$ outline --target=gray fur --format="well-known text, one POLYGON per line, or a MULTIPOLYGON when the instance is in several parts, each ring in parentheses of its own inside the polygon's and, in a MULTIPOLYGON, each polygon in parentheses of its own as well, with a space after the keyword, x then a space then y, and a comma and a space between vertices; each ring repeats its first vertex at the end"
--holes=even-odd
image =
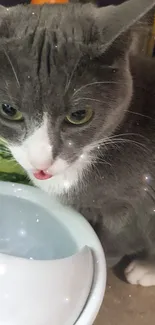
POLYGON ((149 257, 155 255, 155 166, 154 162, 155 142, 155 62, 150 59, 130 57, 130 47, 132 43, 132 33, 128 29, 150 9, 154 6, 155 1, 141 1, 131 0, 118 8, 110 7, 99 11, 91 4, 86 5, 32 6, 25 7, 21 6, 7 10, 0 6, 0 103, 5 102, 18 107, 23 113, 26 121, 19 123, 9 123, 0 118, 0 135, 4 137, 11 143, 21 142, 26 137, 35 121, 40 121, 44 111, 48 113, 48 123, 49 133, 54 143, 54 151, 55 157, 59 154, 70 162, 75 160, 82 148, 95 142, 101 142, 100 149, 94 149, 94 162, 78 186, 61 199, 74 206, 93 224, 104 246, 107 256, 119 258, 125 255, 145 251, 149 257), (67 112, 85 105, 92 105, 94 110, 94 119, 83 127, 69 127, 63 122, 67 112), (73 138, 75 145, 71 152, 66 148, 65 143, 69 138, 73 138), (86 100, 81 98, 92 98, 86 100), (86 87, 87 84, 94 84, 86 87))

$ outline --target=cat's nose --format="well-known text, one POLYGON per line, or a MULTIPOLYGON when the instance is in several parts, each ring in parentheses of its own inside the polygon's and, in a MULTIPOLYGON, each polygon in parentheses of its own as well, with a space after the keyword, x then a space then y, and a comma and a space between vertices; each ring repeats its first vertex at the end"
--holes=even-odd
POLYGON ((48 170, 51 166, 53 161, 52 159, 52 155, 51 148, 50 146, 46 146, 43 144, 37 147, 33 148, 29 148, 29 153, 28 151, 29 159, 29 160, 34 169, 43 171, 48 170))

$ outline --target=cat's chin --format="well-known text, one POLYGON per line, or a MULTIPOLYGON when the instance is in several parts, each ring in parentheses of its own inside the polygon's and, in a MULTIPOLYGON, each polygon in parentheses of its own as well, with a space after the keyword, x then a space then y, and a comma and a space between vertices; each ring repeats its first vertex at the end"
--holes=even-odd
POLYGON ((78 182, 78 174, 75 172, 71 173, 73 172, 68 173, 68 172, 58 174, 53 176, 49 178, 40 179, 39 177, 35 177, 35 173, 29 171, 28 174, 33 184, 49 194, 50 195, 54 195, 58 196, 67 193, 74 185, 75 187, 78 182))

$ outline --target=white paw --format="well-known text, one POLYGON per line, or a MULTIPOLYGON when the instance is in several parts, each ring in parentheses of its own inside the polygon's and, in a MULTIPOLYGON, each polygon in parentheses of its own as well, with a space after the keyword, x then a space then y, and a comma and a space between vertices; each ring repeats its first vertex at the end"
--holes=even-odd
POLYGON ((150 263, 145 261, 141 261, 135 260, 126 268, 125 273, 126 278, 128 282, 134 285, 140 285, 146 287, 155 285, 155 263, 150 263))

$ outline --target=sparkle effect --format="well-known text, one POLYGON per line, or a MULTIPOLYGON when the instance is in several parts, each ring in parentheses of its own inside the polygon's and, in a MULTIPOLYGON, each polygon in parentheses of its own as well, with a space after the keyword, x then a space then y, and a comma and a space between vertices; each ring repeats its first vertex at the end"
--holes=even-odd
POLYGON ((70 187, 70 185, 69 181, 65 181, 64 184, 65 189, 68 190, 70 187))
POLYGON ((69 148, 70 147, 73 146, 73 142, 70 140, 68 143, 69 148))
POLYGON ((83 160, 85 157, 84 153, 83 155, 82 153, 80 156, 80 160, 81 158, 83 160))
POLYGON ((152 178, 151 179, 151 175, 147 174, 143 176, 144 182, 147 182, 145 183, 149 184, 152 178))

